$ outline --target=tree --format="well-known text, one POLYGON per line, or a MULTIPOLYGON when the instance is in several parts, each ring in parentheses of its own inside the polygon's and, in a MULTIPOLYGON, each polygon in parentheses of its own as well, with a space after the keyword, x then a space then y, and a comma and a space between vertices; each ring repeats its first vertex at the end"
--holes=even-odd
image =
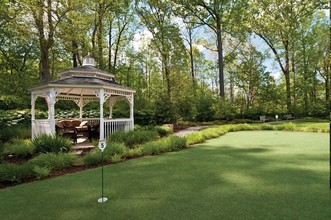
MULTIPOLYGON (((250 2, 251 16, 251 25, 252 31, 260 37, 269 47, 272 51, 285 77, 286 85, 286 103, 288 112, 292 112, 291 89, 290 77, 291 69, 291 52, 296 49, 295 45, 297 38, 296 30, 305 17, 312 15, 317 10, 325 6, 326 2, 317 0, 311 1, 313 0, 295 0, 287 1, 279 0, 265 1, 251 0, 250 2)), ((295 65, 295 59, 292 55, 292 70, 295 69, 293 65, 295 65)))
POLYGON ((177 26, 171 23, 171 5, 166 1, 161 1, 147 0, 136 4, 136 10, 140 17, 142 21, 149 31, 153 36, 151 43, 151 45, 157 52, 161 62, 162 68, 163 78, 166 84, 167 95, 171 98, 171 91, 173 74, 175 69, 179 70, 185 65, 186 59, 183 41, 180 35, 180 32, 177 26))
POLYGON ((197 18, 198 24, 205 25, 213 31, 216 37, 216 41, 218 57, 218 67, 219 89, 219 95, 224 98, 225 94, 224 75, 224 62, 223 45, 224 33, 235 33, 234 29, 240 25, 241 21, 240 21, 243 16, 239 16, 245 11, 246 1, 238 1, 212 0, 208 1, 202 0, 178 0, 177 3, 183 6, 188 14, 197 18))

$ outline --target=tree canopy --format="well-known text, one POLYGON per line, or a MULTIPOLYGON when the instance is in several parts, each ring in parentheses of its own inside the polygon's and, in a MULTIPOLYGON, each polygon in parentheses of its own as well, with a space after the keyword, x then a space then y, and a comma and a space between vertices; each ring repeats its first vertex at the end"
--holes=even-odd
POLYGON ((166 123, 180 120, 197 121, 205 121, 238 118, 248 118, 255 119, 259 115, 285 114, 290 113, 300 116, 314 115, 319 116, 327 115, 330 109, 330 58, 329 3, 324 0, 292 0, 288 1, 276 0, 196 0, 192 1, 182 0, 104 0, 90 1, 74 0, 70 1, 58 0, 2 0, 0 11, 0 81, 2 85, 0 99, 1 109, 22 108, 29 108, 30 88, 33 84, 44 83, 58 78, 57 72, 81 65, 83 57, 89 53, 96 59, 97 67, 115 74, 118 82, 137 90, 135 105, 137 117, 148 123, 166 123))

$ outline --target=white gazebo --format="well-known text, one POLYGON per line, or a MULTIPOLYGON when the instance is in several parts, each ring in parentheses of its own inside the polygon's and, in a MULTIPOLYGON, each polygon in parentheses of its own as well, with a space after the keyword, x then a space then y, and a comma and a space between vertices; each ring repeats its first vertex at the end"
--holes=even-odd
POLYGON ((135 90, 116 83, 114 75, 102 70, 96 68, 94 60, 92 57, 88 56, 84 58, 82 66, 67 70, 60 73, 61 78, 41 85, 35 86, 31 88, 31 106, 32 138, 33 138, 42 133, 49 134, 56 134, 55 126, 56 122, 55 115, 55 103, 59 100, 72 100, 77 104, 80 110, 79 120, 89 121, 89 123, 100 124, 99 133, 100 134, 99 139, 104 140, 112 133, 117 130, 133 130, 134 122, 134 116, 133 112, 134 102, 134 96, 135 90), (112 108, 118 100, 126 100, 130 107, 130 118, 116 119, 112 119, 112 108), (35 102, 38 97, 44 97, 48 106, 48 119, 35 119, 35 102), (100 118, 83 118, 83 107, 88 103, 94 101, 99 101, 100 118), (106 102, 109 108, 109 117, 104 117, 103 107, 106 102))

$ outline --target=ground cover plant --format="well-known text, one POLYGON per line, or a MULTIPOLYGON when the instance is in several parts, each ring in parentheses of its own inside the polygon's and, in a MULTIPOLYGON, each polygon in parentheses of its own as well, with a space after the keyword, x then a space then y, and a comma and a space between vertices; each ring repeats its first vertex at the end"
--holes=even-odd
POLYGON ((5 219, 38 219, 47 216, 48 219, 101 219, 105 218, 118 219, 331 219, 329 180, 329 154, 328 149, 329 135, 324 133, 291 132, 274 130, 275 131, 249 131, 229 133, 219 138, 210 140, 187 150, 169 153, 151 157, 144 157, 118 164, 104 167, 104 195, 109 199, 106 203, 100 204, 96 201, 101 195, 101 168, 93 169, 73 174, 31 183, 0 190, 1 217, 5 219))

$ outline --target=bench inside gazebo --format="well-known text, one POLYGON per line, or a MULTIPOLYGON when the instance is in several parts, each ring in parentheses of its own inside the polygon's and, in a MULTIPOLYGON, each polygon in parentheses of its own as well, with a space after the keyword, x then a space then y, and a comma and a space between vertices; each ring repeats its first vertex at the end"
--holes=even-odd
POLYGON ((32 138, 42 134, 55 134, 61 130, 63 134, 74 132, 73 137, 74 143, 77 133, 83 130, 84 126, 88 128, 89 136, 97 134, 100 140, 104 140, 112 133, 119 130, 126 131, 133 130, 134 124, 133 108, 134 106, 134 96, 135 90, 116 83, 114 75, 105 71, 96 68, 94 60, 91 56, 86 56, 83 61, 83 65, 69 70, 64 71, 59 74, 61 78, 41 85, 35 86, 31 88, 31 109, 32 131, 32 138), (59 100, 64 100, 73 101, 78 105, 80 112, 79 118, 67 119, 55 119, 55 103, 59 100), (129 118, 112 119, 112 110, 116 102, 124 99, 130 105, 130 114, 129 118), (37 97, 41 97, 46 100, 48 108, 48 119, 35 119, 35 105, 37 97), (95 101, 99 102, 100 118, 83 118, 83 109, 86 104, 95 101), (109 110, 109 115, 104 118, 104 104, 108 106, 109 110), (68 129, 61 129, 67 126, 68 129), (68 125, 70 123, 73 125, 68 125))

